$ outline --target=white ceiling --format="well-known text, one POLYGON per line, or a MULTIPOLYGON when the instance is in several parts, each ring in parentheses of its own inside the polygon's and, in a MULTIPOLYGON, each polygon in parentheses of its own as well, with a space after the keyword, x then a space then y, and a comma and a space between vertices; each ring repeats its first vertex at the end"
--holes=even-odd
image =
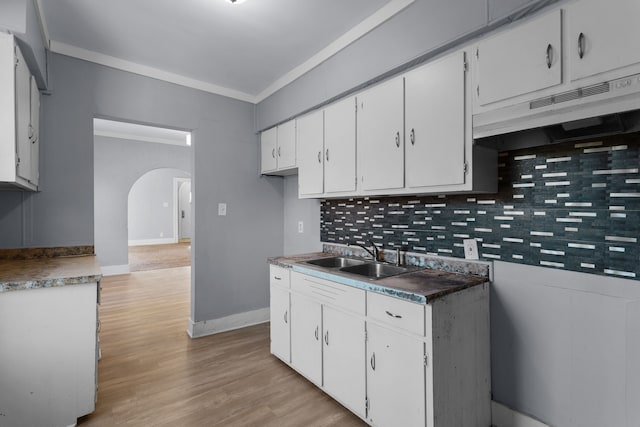
POLYGON ((408 6, 413 0, 248 0, 238 6, 219 0, 36 0, 42 17, 44 29, 52 51, 169 81, 252 102, 259 102, 408 6))

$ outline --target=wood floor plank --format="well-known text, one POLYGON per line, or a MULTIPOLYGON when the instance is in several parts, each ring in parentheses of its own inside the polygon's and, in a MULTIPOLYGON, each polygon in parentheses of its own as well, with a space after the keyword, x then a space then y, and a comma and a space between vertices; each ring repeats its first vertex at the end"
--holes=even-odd
POLYGON ((269 353, 269 323, 193 340, 186 333, 189 310, 190 266, 105 277, 102 282, 102 303, 100 308, 102 359, 99 363, 99 393, 95 412, 79 420, 81 426, 250 426, 283 427, 316 426, 364 426, 362 421, 269 353))

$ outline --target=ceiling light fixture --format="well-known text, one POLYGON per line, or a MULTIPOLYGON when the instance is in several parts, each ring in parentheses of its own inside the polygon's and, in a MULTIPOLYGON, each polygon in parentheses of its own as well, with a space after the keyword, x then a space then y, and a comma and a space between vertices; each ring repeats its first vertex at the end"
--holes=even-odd
POLYGON ((233 4, 235 5, 244 3, 247 0, 226 0, 228 3, 233 4))

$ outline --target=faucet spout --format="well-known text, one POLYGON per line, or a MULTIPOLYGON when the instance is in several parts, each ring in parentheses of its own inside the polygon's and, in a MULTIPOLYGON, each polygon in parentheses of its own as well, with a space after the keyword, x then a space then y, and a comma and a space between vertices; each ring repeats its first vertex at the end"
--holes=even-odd
POLYGON ((357 246, 363 249, 372 256, 375 261, 379 261, 379 250, 375 243, 370 239, 369 240, 369 241, 372 245, 372 249, 370 249, 365 246, 361 244, 355 243, 347 243, 347 246, 357 246))

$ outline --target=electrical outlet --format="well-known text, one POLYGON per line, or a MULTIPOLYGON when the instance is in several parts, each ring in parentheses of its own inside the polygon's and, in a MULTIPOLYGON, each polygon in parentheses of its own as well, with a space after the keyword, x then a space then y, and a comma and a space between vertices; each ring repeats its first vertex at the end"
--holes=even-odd
POLYGON ((478 252, 477 242, 476 239, 464 239, 463 242, 464 245, 465 259, 477 260, 479 259, 478 252))
POLYGON ((304 230, 303 221, 298 221, 298 233, 303 233, 304 230))
POLYGON ((218 216, 226 216, 227 212, 227 204, 225 203, 219 203, 218 206, 218 216))

